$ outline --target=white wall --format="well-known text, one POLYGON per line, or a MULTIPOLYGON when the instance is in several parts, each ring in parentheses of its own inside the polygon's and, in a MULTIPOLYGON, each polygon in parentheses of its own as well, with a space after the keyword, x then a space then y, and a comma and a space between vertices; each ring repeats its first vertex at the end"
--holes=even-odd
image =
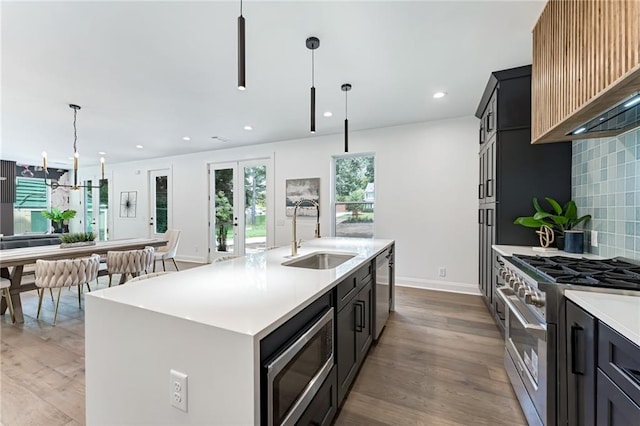
MULTIPOLYGON (((375 205, 376 237, 396 239, 396 279, 399 284, 456 291, 477 292, 478 247, 476 218, 477 214, 477 121, 474 116, 350 133, 350 153, 374 153, 376 157, 376 201, 375 205), (438 267, 446 267, 446 278, 438 277, 438 267)), ((291 220, 285 216, 285 180, 293 178, 321 177, 321 227, 323 236, 329 235, 331 209, 327 202, 330 198, 332 156, 342 154, 344 135, 338 134, 143 161, 108 165, 110 172, 110 205, 114 206, 111 239, 148 235, 148 171, 169 167, 173 181, 173 208, 169 225, 182 231, 178 255, 181 260, 204 262, 207 256, 208 187, 207 164, 218 162, 269 157, 274 159, 275 176, 273 184, 275 200, 271 216, 275 226, 275 245, 288 245, 291 237, 291 220), (118 208, 120 191, 138 191, 137 218, 120 218, 118 208)), ((302 217, 299 221, 299 238, 312 239, 314 219, 302 217)))

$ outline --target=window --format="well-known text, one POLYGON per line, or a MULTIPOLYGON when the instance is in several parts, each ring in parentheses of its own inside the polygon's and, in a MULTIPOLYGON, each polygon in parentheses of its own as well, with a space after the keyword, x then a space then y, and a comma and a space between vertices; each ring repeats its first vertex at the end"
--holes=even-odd
POLYGON ((334 228, 334 236, 340 237, 374 238, 374 227, 375 185, 374 179, 375 173, 375 157, 371 154, 334 157, 334 213, 335 217, 334 228))
POLYGON ((14 205, 14 234, 20 234, 28 232, 48 232, 49 224, 46 218, 42 216, 41 212, 49 209, 48 188, 42 179, 38 179, 21 177, 16 177, 16 199, 14 205))

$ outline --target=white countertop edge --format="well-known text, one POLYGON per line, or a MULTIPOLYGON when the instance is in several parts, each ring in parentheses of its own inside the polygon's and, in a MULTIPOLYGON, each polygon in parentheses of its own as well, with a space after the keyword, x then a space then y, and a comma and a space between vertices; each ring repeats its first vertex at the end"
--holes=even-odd
MULTIPOLYGON (((297 299, 295 306, 291 306, 278 312, 279 317, 258 326, 253 322, 253 329, 244 329, 240 327, 230 327, 202 317, 191 318, 180 314, 162 306, 142 305, 135 301, 126 301, 126 295, 119 295, 118 289, 125 291, 127 285, 118 286, 87 293, 86 296, 99 298, 116 303, 122 303, 153 312, 178 318, 184 320, 202 324, 235 333, 252 337, 258 341, 293 317, 318 298, 329 291, 350 274, 354 272, 365 263, 372 260, 381 253, 395 243, 395 240, 381 239, 357 239, 363 241, 368 240, 373 248, 366 256, 359 255, 343 264, 350 267, 342 269, 340 274, 329 280, 320 287, 316 287, 315 292, 308 293, 308 297, 297 299), (117 291, 108 291, 114 289, 117 291)), ((341 241, 349 246, 349 240, 357 240, 346 238, 325 238, 304 243, 297 257, 301 257, 309 253, 317 251, 350 251, 341 247, 341 241)), ((206 269, 215 268, 216 263, 211 263, 187 270, 133 283, 136 286, 152 286, 155 281, 166 280, 170 278, 175 278, 177 274, 188 273, 197 269, 206 269)), ((264 255, 270 257, 279 252, 286 253, 291 247, 281 247, 274 250, 266 251, 264 255)), ((246 261, 247 257, 240 257, 227 262, 237 264, 233 268, 241 267, 246 261)), ((279 267, 283 257, 279 255, 277 263, 279 267)), ((295 273, 297 268, 291 268, 290 273, 295 273)), ((217 273, 214 269, 210 273, 217 273)))
POLYGON ((640 293, 638 296, 614 294, 573 290, 566 290, 564 293, 566 297, 610 327, 640 347, 640 293))
POLYGON ((503 256, 511 256, 514 254, 519 254, 523 255, 548 257, 553 256, 561 256, 577 258, 592 259, 604 259, 604 257, 589 253, 569 253, 562 250, 541 251, 535 250, 533 246, 498 245, 492 245, 492 248, 499 254, 503 256))

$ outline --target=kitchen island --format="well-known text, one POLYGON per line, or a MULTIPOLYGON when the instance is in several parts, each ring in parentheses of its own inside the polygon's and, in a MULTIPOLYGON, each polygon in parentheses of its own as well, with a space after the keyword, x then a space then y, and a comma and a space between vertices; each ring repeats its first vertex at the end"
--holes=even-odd
POLYGON ((86 338, 86 424, 209 424, 242 425, 261 424, 260 404, 265 397, 260 391, 261 369, 260 342, 315 301, 333 292, 335 287, 364 266, 371 265, 377 255, 393 245, 393 240, 333 239, 326 238, 301 243, 296 259, 314 252, 348 253, 355 256, 332 269, 309 269, 281 265, 291 260, 291 247, 285 247, 104 290, 88 293, 86 300, 85 332, 86 338), (171 369, 187 375, 187 412, 172 407, 171 369))

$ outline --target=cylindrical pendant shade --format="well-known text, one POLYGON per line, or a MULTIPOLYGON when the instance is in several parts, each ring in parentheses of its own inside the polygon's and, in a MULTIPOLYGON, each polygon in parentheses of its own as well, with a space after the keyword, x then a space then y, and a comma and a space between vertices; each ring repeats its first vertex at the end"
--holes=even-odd
POLYGON ((245 57, 245 20, 242 15, 238 17, 238 84, 238 90, 246 90, 246 80, 245 57))
POLYGON ((344 149, 345 153, 348 153, 348 119, 345 119, 344 124, 344 149))
POLYGON ((315 108, 315 87, 311 87, 311 113, 310 122, 311 124, 310 129, 311 133, 315 133, 316 128, 315 124, 315 115, 316 117, 315 108))

